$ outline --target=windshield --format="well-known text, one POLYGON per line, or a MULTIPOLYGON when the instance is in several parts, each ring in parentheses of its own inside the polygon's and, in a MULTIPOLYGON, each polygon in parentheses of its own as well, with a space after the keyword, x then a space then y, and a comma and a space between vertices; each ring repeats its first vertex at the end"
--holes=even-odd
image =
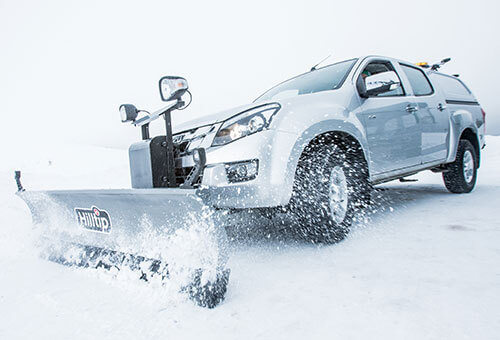
POLYGON ((336 89, 341 86, 357 59, 353 59, 326 66, 318 69, 298 76, 288 80, 272 88, 259 97, 254 101, 269 100, 276 100, 307 94, 336 89))

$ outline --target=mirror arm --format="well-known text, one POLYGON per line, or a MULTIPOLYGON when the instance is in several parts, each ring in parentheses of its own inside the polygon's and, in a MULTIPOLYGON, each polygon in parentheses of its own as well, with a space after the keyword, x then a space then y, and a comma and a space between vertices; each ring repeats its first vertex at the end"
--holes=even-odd
POLYGON ((142 140, 148 140, 150 138, 149 127, 149 123, 142 125, 141 128, 142 136, 142 140))
MULTIPOLYGON (((153 121, 157 119, 168 111, 179 107, 179 102, 178 100, 170 102, 167 106, 166 106, 156 111, 149 115, 148 115, 136 120, 132 123, 135 126, 142 126, 148 124, 153 121)), ((182 102, 180 106, 181 108, 183 104, 183 102, 182 102)))
POLYGON ((175 105, 171 107, 164 111, 163 115, 165 122, 165 127, 166 133, 165 137, 166 157, 167 181, 167 186, 172 188, 176 187, 175 164, 175 159, 173 138, 171 118, 171 112, 176 109, 183 107, 185 103, 182 100, 178 99, 175 104, 175 105))
POLYGON ((171 111, 177 107, 173 107, 165 111, 164 115, 166 135, 165 133, 165 139, 166 157, 167 187, 171 187, 171 188, 176 186, 175 165, 175 159, 173 141, 173 137, 171 119, 171 111))
POLYGON ((165 122, 165 126, 166 132, 164 144, 166 151, 166 174, 167 172, 166 181, 168 187, 176 187, 175 166, 175 159, 173 144, 173 138, 171 118, 171 112, 176 109, 182 108, 186 103, 178 98, 177 100, 170 102, 167 106, 133 122, 133 125, 141 127, 142 135, 142 140, 147 140, 150 138, 149 129, 149 124, 163 115, 165 122))

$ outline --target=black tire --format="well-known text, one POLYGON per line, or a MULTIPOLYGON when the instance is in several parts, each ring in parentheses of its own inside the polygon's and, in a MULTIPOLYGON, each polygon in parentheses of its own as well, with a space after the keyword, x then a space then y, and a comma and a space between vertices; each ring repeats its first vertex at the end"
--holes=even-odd
POLYGON ((467 140, 460 140, 459 143, 456 158, 454 162, 448 165, 447 171, 443 172, 443 178, 446 188, 453 193, 469 193, 474 189, 477 176, 477 163, 478 158, 475 150, 471 142, 467 140), (467 153, 472 156, 473 161, 471 171, 467 177, 465 174, 464 168, 466 165, 467 153), (470 178, 468 181, 466 177, 470 178))
POLYGON ((335 243, 344 239, 349 232, 355 212, 369 201, 370 188, 368 181, 366 166, 362 160, 355 156, 348 156, 335 145, 313 145, 307 147, 299 162, 296 173, 294 188, 290 204, 290 211, 296 223, 295 230, 299 232, 300 236, 313 243, 335 243), (347 207, 345 211, 345 217, 340 221, 339 214, 335 214, 330 203, 330 188, 334 179, 338 177, 341 169, 343 173, 347 184, 347 207))

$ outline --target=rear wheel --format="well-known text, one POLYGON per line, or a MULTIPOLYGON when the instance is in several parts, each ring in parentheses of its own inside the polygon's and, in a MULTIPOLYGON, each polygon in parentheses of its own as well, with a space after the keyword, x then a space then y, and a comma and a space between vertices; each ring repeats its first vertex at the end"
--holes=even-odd
POLYGON ((328 145, 313 145, 308 148, 299 163, 296 174, 294 189, 290 206, 292 215, 297 223, 296 227, 302 236, 314 243, 333 243, 341 241, 348 233, 355 211, 362 205, 369 193, 369 189, 365 167, 355 156, 348 156, 336 146, 328 145))
POLYGON ((472 191, 475 185, 477 174, 477 156, 474 148, 470 141, 466 140, 460 140, 455 161, 448 165, 448 171, 443 172, 443 178, 446 188, 453 193, 468 193, 472 191))

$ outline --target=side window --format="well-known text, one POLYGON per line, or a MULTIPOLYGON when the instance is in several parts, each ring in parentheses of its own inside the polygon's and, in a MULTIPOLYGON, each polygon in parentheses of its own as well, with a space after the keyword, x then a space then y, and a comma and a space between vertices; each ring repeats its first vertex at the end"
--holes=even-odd
POLYGON ((458 79, 454 77, 440 74, 431 74, 431 78, 437 82, 437 83, 444 92, 447 98, 464 98, 468 99, 472 97, 471 93, 467 87, 458 79))
MULTIPOLYGON (((386 61, 374 61, 365 66, 359 77, 363 80, 368 76, 372 76, 376 74, 390 71, 394 71, 397 74, 396 70, 395 70, 390 62, 386 61)), ((390 91, 378 95, 375 97, 405 96, 405 93, 403 87, 402 86, 390 91)), ((402 84, 401 80, 398 81, 402 84)), ((399 79, 399 74, 398 77, 399 79)))
POLYGON ((432 87, 429 81, 422 70, 418 69, 418 68, 402 64, 400 64, 409 81, 414 92, 414 96, 421 96, 430 95, 434 92, 432 87))

